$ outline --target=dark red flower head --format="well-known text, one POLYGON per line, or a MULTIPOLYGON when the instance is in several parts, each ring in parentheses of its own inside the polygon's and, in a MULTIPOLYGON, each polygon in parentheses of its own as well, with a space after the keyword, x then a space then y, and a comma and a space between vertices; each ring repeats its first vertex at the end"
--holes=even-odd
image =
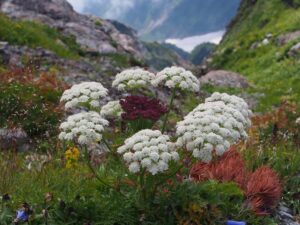
POLYGON ((124 99, 120 100, 120 105, 121 105, 124 112, 122 115, 122 119, 127 120, 134 120, 139 118, 148 119, 149 119, 153 121, 157 121, 163 114, 167 112, 167 108, 156 99, 152 99, 144 96, 128 96, 124 99))

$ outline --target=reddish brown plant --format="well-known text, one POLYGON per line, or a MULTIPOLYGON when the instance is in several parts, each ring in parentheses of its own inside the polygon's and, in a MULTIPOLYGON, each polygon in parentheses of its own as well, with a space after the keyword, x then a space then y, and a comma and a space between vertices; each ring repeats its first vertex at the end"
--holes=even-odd
POLYGON ((269 214, 270 210, 276 207, 280 199, 282 190, 280 180, 277 174, 270 168, 265 166, 259 168, 254 172, 250 175, 246 188, 246 194, 247 200, 250 205, 252 209, 256 214, 261 215, 269 214))
POLYGON ((247 176, 247 172, 245 168, 245 163, 241 156, 235 148, 231 148, 222 156, 220 160, 213 162, 207 164, 207 163, 200 162, 196 164, 191 168, 190 173, 190 179, 197 181, 203 181, 213 179, 223 182, 227 182, 232 181, 236 182, 240 187, 244 187, 247 176))
POLYGON ((256 170, 254 173, 250 174, 246 169, 245 163, 240 154, 235 148, 232 148, 222 156, 220 160, 208 163, 199 162, 192 167, 190 171, 190 176, 191 180, 198 182, 206 181, 210 179, 216 180, 222 182, 228 182, 232 181, 238 184, 245 193, 247 200, 247 205, 258 215, 264 215, 269 213, 271 209, 275 208, 280 199, 282 189, 279 178, 275 172, 270 167, 262 167, 256 170))
POLYGON ((242 157, 238 151, 234 148, 231 148, 230 150, 226 152, 218 162, 211 165, 211 171, 213 175, 213 178, 219 181, 224 182, 228 182, 233 181, 237 183, 241 188, 245 187, 246 181, 248 176, 248 172, 246 170, 245 163, 242 157))
POLYGON ((201 162, 199 162, 192 166, 189 176, 191 180, 198 182, 206 181, 207 180, 212 179, 212 175, 210 169, 210 165, 207 163, 201 162))

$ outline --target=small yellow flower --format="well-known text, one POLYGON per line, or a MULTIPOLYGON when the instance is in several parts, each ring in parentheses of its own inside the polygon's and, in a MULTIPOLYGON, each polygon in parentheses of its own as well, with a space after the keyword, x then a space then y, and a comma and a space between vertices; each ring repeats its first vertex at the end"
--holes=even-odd
POLYGON ((78 148, 74 147, 70 147, 65 153, 66 167, 66 168, 70 169, 68 168, 75 168, 77 167, 80 154, 80 152, 78 148))

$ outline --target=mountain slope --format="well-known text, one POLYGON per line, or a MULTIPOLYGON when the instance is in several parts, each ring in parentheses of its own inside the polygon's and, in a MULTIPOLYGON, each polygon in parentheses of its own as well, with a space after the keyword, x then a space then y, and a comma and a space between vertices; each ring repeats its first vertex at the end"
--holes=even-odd
POLYGON ((81 15, 81 14, 75 12, 70 4, 65 0, 45 0, 41 1, 35 0, 2 0, 0 3, 0 11, 10 17, 10 18, 40 22, 58 30, 66 35, 75 37, 76 41, 85 51, 101 53, 129 53, 134 55, 137 57, 141 57, 144 49, 141 44, 137 39, 135 32, 132 30, 130 34, 125 34, 121 32, 110 22, 97 17, 81 15))
POLYGON ((260 0, 243 0, 237 16, 233 22, 229 25, 229 29, 221 44, 217 49, 211 66, 214 68, 231 70, 243 74, 251 82, 255 85, 255 89, 265 95, 262 99, 259 109, 264 110, 279 103, 283 97, 293 100, 300 103, 300 78, 299 49, 300 35, 299 20, 300 8, 298 8, 299 1, 287 0, 274 0, 270 1, 260 0))
POLYGON ((212 53, 216 46, 215 44, 211 43, 204 43, 195 47, 193 51, 190 54, 189 58, 192 63, 196 65, 200 65, 203 61, 206 58, 212 53))
POLYGON ((90 80, 99 81, 105 84, 110 84, 112 78, 111 74, 115 74, 128 67, 137 66, 141 66, 146 50, 137 37, 136 33, 133 29, 114 21, 109 21, 93 16, 82 15, 74 11, 71 5, 65 0, 0 0, 0 71, 6 68, 13 67, 32 67, 40 71, 53 71, 69 83, 79 82, 85 80, 90 80))
POLYGON ((223 30, 235 14, 241 0, 207 0, 203 1, 195 0, 139 0, 123 1, 121 2, 117 0, 106 1, 102 0, 90 0, 89 4, 85 4, 84 12, 101 16, 105 18, 110 18, 118 20, 126 24, 131 26, 139 31, 139 35, 145 39, 150 40, 163 40, 169 38, 181 38, 214 31, 223 30))

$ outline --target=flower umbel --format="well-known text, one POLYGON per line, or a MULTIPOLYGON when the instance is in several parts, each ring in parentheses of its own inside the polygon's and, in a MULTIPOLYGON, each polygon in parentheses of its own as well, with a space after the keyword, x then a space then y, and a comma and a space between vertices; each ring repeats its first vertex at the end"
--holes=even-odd
POLYGON ((187 91, 198 92, 200 88, 200 84, 198 79, 191 73, 193 72, 188 71, 183 68, 173 66, 175 67, 168 67, 158 73, 152 81, 152 85, 156 87, 160 85, 166 86, 167 87, 171 89, 176 88, 178 88, 184 91, 187 91))
POLYGON ((141 88, 145 88, 149 87, 150 84, 151 86, 151 80, 156 76, 152 73, 140 68, 137 69, 131 69, 125 70, 120 73, 116 75, 115 79, 112 84, 112 87, 114 87, 121 91, 136 89, 141 88))
POLYGON ((99 103, 99 99, 102 98, 106 97, 108 93, 108 91, 101 83, 93 82, 85 82, 78 84, 74 85, 69 89, 64 92, 61 98, 61 101, 65 102, 65 108, 68 109, 80 106, 88 106, 94 108, 99 108, 100 104, 99 103))
POLYGON ((120 104, 120 101, 111 101, 102 107, 100 112, 101 116, 105 117, 106 118, 110 118, 114 117, 116 118, 120 118, 123 112, 123 110, 120 104))
MULTIPOLYGON (((244 105, 243 112, 240 107, 235 107, 234 104, 227 104, 222 101, 217 101, 213 102, 207 101, 205 103, 201 104, 186 116, 183 121, 177 123, 176 133, 178 137, 177 142, 178 147, 182 147, 185 146, 188 151, 192 151, 194 157, 202 160, 205 162, 209 162, 212 158, 213 153, 215 153, 219 156, 223 155, 225 151, 227 151, 232 144, 236 143, 241 139, 245 139, 247 136, 246 129, 251 125, 249 117, 251 114, 246 104, 244 105)), ((236 100, 237 96, 228 96, 236 100)), ((245 103, 242 99, 238 100, 245 103)))
POLYGON ((81 145, 85 145, 92 144, 98 142, 102 140, 102 133, 104 130, 104 126, 108 126, 109 122, 101 117, 97 112, 90 111, 92 112, 82 112, 68 117, 66 122, 64 122, 59 126, 62 131, 59 136, 59 139, 67 141, 71 141, 73 140, 77 141, 81 145))
POLYGON ((143 169, 145 169, 153 175, 166 171, 169 167, 169 163, 171 160, 175 161, 179 160, 179 155, 176 150, 174 144, 170 140, 169 136, 163 135, 160 131, 156 130, 152 130, 146 129, 147 130, 142 130, 135 134, 131 137, 125 140, 125 144, 118 148, 118 153, 123 155, 123 159, 128 165, 129 171, 133 173, 137 173, 143 169))

